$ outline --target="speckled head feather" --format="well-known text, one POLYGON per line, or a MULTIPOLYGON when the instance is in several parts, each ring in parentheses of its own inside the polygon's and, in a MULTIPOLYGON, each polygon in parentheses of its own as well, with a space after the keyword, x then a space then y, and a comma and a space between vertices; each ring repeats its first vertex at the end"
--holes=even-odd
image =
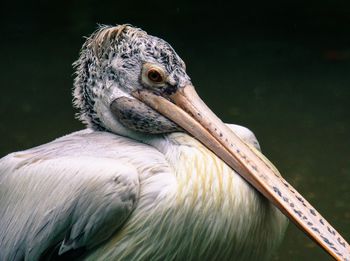
POLYGON ((79 59, 73 64, 76 70, 76 75, 73 94, 74 96, 73 104, 79 111, 77 115, 80 120, 89 127, 100 130, 109 130, 113 131, 113 127, 105 125, 113 125, 111 118, 115 117, 109 116, 110 105, 115 99, 123 97, 134 100, 129 93, 135 89, 148 88, 141 80, 141 76, 142 66, 148 62, 158 64, 168 73, 167 82, 162 88, 170 91, 189 83, 190 79, 185 72, 185 64, 170 45, 162 39, 149 35, 145 31, 127 24, 126 25, 108 26, 101 26, 89 37, 88 37, 81 50, 79 59), (104 115, 108 118, 104 120, 104 115))

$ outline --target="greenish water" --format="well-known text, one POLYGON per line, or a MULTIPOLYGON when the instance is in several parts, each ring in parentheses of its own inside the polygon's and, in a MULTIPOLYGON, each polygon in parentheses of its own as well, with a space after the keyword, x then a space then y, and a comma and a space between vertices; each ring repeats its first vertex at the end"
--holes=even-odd
MULTIPOLYGON (((145 27, 151 33, 162 37, 169 41, 186 62, 189 74, 199 93, 206 102, 224 121, 243 125, 253 130, 261 144, 263 151, 289 182, 295 186, 330 222, 349 242, 350 238, 350 95, 350 48, 349 41, 337 41, 336 35, 320 33, 308 34, 286 34, 282 36, 267 34, 258 30, 247 31, 239 30, 225 31, 224 37, 215 37, 215 27, 195 30, 193 24, 190 31, 158 25, 153 30, 151 25, 145 22, 145 27)), ((83 127, 74 117, 71 101, 72 74, 71 63, 77 58, 79 49, 83 41, 82 36, 94 30, 94 20, 89 18, 89 24, 78 24, 67 32, 64 28, 58 27, 43 34, 19 27, 18 33, 8 34, 1 43, 1 62, 0 131, 1 139, 0 156, 47 142, 55 138, 83 127)), ((283 242, 273 260, 329 260, 329 257, 291 223, 283 242)), ((144 27, 142 22, 147 21, 140 18, 138 26, 144 27)))

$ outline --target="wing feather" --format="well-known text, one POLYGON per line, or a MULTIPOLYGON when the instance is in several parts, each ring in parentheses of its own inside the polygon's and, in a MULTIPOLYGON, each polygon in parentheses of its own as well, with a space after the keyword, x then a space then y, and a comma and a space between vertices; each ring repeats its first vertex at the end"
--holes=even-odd
POLYGON ((38 155, 32 155, 28 152, 19 154, 13 153, 0 160, 0 260, 38 260, 43 253, 59 243, 59 254, 83 247, 89 249, 105 240, 123 224, 134 208, 139 192, 139 179, 137 170, 132 166, 118 160, 110 158, 82 156, 67 156, 38 159, 38 155))
POLYGON ((243 140, 249 145, 253 146, 256 149, 260 151, 261 151, 261 149, 258 141, 256 137, 252 131, 245 127, 240 125, 232 124, 225 124, 233 131, 243 140))

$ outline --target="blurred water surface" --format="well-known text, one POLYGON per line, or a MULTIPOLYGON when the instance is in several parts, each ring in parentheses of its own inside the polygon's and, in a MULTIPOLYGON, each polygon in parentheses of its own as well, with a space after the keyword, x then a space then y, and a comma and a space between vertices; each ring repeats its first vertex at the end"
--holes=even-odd
MULTIPOLYGON (((243 125, 254 131, 264 152, 280 171, 342 234, 349 242, 350 238, 350 104, 350 53, 348 5, 340 1, 345 6, 315 4, 315 14, 303 5, 289 9, 284 6, 274 12, 260 7, 231 9, 238 17, 231 17, 227 6, 215 7, 218 14, 212 16, 210 4, 198 8, 193 4, 181 3, 177 6, 169 7, 167 15, 162 14, 156 17, 149 14, 150 10, 156 13, 161 9, 158 5, 137 7, 136 2, 126 10, 127 4, 121 4, 124 11, 115 16, 109 7, 117 4, 107 0, 105 8, 95 1, 74 1, 70 3, 64 1, 61 6, 40 3, 44 12, 30 5, 16 9, 15 19, 7 20, 1 43, 0 84, 1 88, 0 105, 0 156, 44 143, 83 127, 75 118, 71 103, 71 92, 73 77, 72 63, 77 57, 84 38, 96 28, 96 23, 119 23, 130 22, 170 42, 186 63, 188 72, 199 93, 207 103, 224 121, 243 125)), ((328 256, 291 224, 282 245, 273 260, 329 260, 328 256)), ((10 11, 5 18, 15 13, 10 11)))

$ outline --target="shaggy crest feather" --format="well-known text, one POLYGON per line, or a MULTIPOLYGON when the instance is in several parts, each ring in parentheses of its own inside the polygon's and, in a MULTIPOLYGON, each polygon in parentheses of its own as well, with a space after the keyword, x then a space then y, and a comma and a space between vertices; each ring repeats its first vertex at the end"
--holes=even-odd
POLYGON ((79 59, 72 64, 75 69, 75 74, 76 76, 74 81, 73 96, 73 104, 79 111, 76 115, 79 120, 83 122, 86 126, 94 129, 103 130, 105 129, 98 118, 94 109, 94 96, 92 92, 92 88, 95 83, 94 78, 101 77, 103 76, 98 74, 97 67, 101 67, 103 64, 103 58, 109 59, 108 54, 112 50, 116 51, 116 48, 119 42, 124 38, 134 38, 142 36, 147 36, 146 32, 138 28, 133 27, 127 24, 112 26, 102 25, 93 33, 88 37, 81 49, 79 59))

